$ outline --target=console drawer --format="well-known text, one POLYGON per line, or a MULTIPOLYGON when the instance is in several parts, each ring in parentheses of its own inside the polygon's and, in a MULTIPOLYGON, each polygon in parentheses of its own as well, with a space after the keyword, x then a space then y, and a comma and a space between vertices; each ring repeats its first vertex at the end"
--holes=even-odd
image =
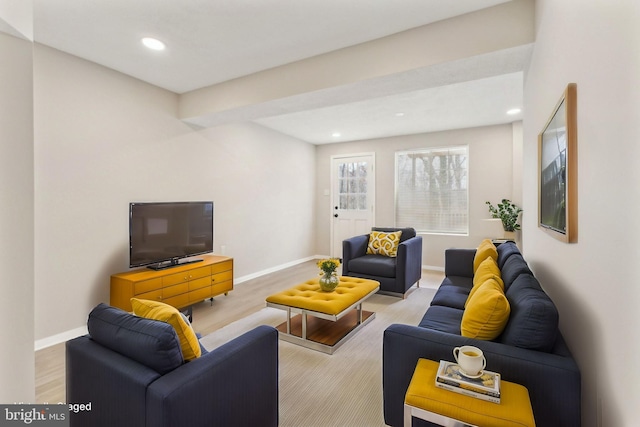
POLYGON ((212 287, 209 286, 195 290, 189 292, 189 299, 190 303, 195 303, 200 302, 206 299, 211 297, 211 288, 212 287))
POLYGON ((156 290, 162 288, 162 278, 153 278, 155 279, 146 280, 134 283, 134 295, 137 295, 156 290))
POLYGON ((211 274, 216 274, 224 271, 231 270, 232 270, 233 265, 233 261, 231 260, 230 260, 218 263, 211 266, 211 274))
POLYGON ((189 291, 192 291, 201 288, 205 287, 209 287, 211 284, 211 279, 210 275, 205 277, 200 278, 193 280, 192 280, 188 283, 188 287, 189 291))
POLYGON ((216 284, 220 282, 232 280, 233 278, 233 272, 229 270, 224 272, 213 275, 211 280, 211 284, 216 284))
POLYGON ((212 274, 212 269, 211 265, 206 267, 202 267, 195 269, 189 271, 189 280, 191 280, 204 277, 209 276, 212 274))
POLYGON ((135 298, 140 299, 142 299, 154 301, 161 301, 163 300, 162 295, 162 289, 158 289, 153 291, 144 293, 137 295, 135 295, 135 298))
POLYGON ((164 286, 169 286, 184 282, 186 282, 204 277, 211 275, 211 267, 207 266, 208 267, 202 267, 195 269, 173 274, 168 275, 161 279, 164 286))
POLYGON ((189 305, 189 298, 188 293, 184 293, 170 298, 163 299, 162 302, 168 304, 177 308, 185 307, 185 306, 189 305))
POLYGON ((233 282, 230 280, 221 282, 212 285, 211 290, 212 295, 217 295, 223 293, 225 293, 233 289, 233 282))
POLYGON ((181 294, 188 292, 189 288, 189 284, 187 283, 182 283, 180 284, 163 288, 162 293, 163 299, 165 299, 181 294))

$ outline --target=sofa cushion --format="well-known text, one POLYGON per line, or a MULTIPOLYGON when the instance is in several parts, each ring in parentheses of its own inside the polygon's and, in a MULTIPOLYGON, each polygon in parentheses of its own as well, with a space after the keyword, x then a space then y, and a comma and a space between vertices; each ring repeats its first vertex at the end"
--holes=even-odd
POLYGON ((501 276, 505 286, 505 292, 507 291, 513 282, 518 276, 522 274, 533 275, 526 262, 520 254, 514 254, 508 258, 501 269, 501 276))
POLYGON ((366 254, 382 255, 390 257, 396 257, 402 231, 390 232, 389 233, 380 231, 372 231, 369 236, 369 240, 366 254))
POLYGON ((491 257, 497 261, 497 251, 495 246, 490 239, 484 239, 478 247, 475 254, 474 259, 474 270, 474 275, 479 266, 487 257, 491 257))
POLYGON ((190 324, 184 320, 180 312, 174 307, 161 302, 135 298, 131 298, 131 302, 134 314, 143 317, 168 323, 174 328, 179 339, 184 360, 189 361, 201 356, 201 350, 198 339, 190 324))
POLYGON ((138 362, 150 368, 163 375, 182 365, 184 361, 180 347, 180 343, 173 327, 169 324, 135 316, 120 309, 101 303, 93 309, 89 315, 87 325, 89 333, 92 339, 101 345, 138 362))
POLYGON ((515 243, 511 242, 507 242, 497 246, 497 250, 498 256, 497 260, 498 266, 501 270, 503 268, 504 264, 509 257, 514 254, 521 254, 518 248, 515 243))
POLYGON ((349 261, 348 268, 349 272, 364 274, 371 276, 376 276, 394 278, 396 277, 396 258, 387 257, 382 255, 364 255, 364 256, 353 259, 349 261))
POLYGON ((511 311, 510 319, 499 339, 502 343, 522 348, 548 352, 552 351, 558 332, 558 325, 559 317, 557 309, 552 301, 541 288, 536 278, 530 275, 519 275, 505 293, 510 303, 511 311))
POLYGON ((462 318, 464 311, 460 309, 449 307, 435 305, 429 307, 423 317, 418 326, 425 328, 453 334, 460 335, 461 333, 460 327, 462 318))
POLYGON ((406 227, 408 228, 398 228, 378 227, 372 227, 372 231, 390 232, 401 231, 402 233, 400 237, 400 243, 412 238, 416 237, 416 232, 414 228, 406 227))
POLYGON ((509 319, 510 309, 509 302, 503 292, 502 287, 495 278, 490 278, 477 288, 475 292, 469 299, 465 308, 461 323, 461 335, 466 337, 483 340, 493 340, 501 334, 505 327, 509 319))
POLYGON ((460 276, 446 276, 441 283, 440 288, 444 286, 453 286, 459 288, 466 294, 470 291, 473 286, 472 278, 468 277, 460 276))
POLYGON ((440 285, 439 289, 436 293, 430 304, 431 305, 437 305, 454 308, 463 309, 468 297, 469 290, 460 287, 449 285, 440 285))

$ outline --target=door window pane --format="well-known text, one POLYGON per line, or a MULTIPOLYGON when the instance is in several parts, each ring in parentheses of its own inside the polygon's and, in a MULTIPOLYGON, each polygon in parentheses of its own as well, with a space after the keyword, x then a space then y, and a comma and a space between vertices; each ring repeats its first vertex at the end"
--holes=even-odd
POLYGON ((339 209, 362 210, 367 209, 367 177, 368 173, 367 168, 367 162, 351 162, 340 164, 338 172, 339 186, 339 209))

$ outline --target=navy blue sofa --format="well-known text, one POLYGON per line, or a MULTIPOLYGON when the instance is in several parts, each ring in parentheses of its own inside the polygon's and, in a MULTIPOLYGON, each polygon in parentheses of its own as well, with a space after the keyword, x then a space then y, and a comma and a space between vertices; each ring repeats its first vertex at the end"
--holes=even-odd
MULTIPOLYGON (((581 425, 581 374, 558 328, 558 313, 556 307, 540 286, 514 243, 506 243, 498 246, 498 262, 511 310, 509 320, 502 334, 493 341, 484 341, 461 336, 460 327, 465 302, 472 286, 474 249, 450 249, 445 252, 445 278, 418 326, 395 324, 385 329, 383 341, 383 386, 385 423, 390 426, 399 427, 403 425, 403 407, 404 397, 418 359, 453 360, 452 349, 457 346, 472 345, 482 349, 487 359, 487 369, 501 373, 504 380, 522 384, 528 389, 537 426, 549 427, 576 427, 581 425)), ((413 426, 432 426, 433 424, 414 418, 413 426)))
POLYGON ((133 427, 278 426, 278 332, 270 326, 260 326, 209 352, 204 349, 201 357, 184 363, 178 338, 171 324, 139 317, 101 303, 90 313, 88 323, 89 334, 66 342, 66 381, 67 403, 91 404, 90 410, 70 414, 70 426, 114 427, 133 427))
POLYGON ((369 234, 352 237, 343 241, 342 275, 375 280, 381 283, 379 293, 403 297, 409 288, 420 281, 422 269, 422 237, 417 235, 414 228, 382 228, 374 227, 371 231, 393 232, 402 230, 396 258, 366 253, 369 240, 369 234))

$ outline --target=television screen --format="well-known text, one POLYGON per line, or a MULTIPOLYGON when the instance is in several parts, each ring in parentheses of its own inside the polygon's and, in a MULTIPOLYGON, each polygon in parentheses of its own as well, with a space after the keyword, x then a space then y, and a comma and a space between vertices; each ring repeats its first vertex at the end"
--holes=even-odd
POLYGON ((130 203, 129 215, 130 247, 130 267, 135 267, 156 264, 153 268, 162 268, 166 266, 177 265, 180 259, 213 251, 213 202, 165 202, 161 203, 130 203))

